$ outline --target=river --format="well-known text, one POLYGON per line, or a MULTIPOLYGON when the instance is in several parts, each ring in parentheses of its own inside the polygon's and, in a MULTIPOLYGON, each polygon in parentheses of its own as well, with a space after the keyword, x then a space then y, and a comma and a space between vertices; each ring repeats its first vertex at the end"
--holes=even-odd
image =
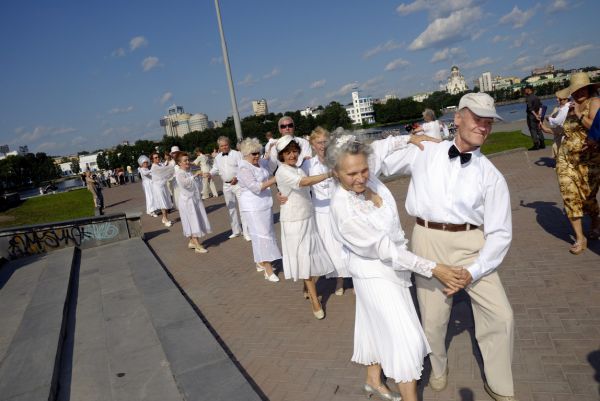
MULTIPOLYGON (((58 182, 56 182, 55 185, 58 189, 54 192, 62 192, 68 190, 72 188, 83 187, 82 181, 80 177, 74 177, 58 182)), ((39 188, 32 188, 18 192, 21 199, 25 199, 40 195, 40 191, 39 188)))

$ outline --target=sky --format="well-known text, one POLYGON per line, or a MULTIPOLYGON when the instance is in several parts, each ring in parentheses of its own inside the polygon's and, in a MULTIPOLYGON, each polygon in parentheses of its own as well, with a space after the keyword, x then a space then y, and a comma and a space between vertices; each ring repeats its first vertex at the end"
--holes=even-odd
MULTIPOLYGON (((337 102, 350 103, 350 92, 357 87, 363 96, 384 97, 387 93, 402 97, 439 88, 439 81, 447 79, 451 66, 458 65, 470 88, 481 73, 489 70, 493 75, 526 77, 532 68, 550 63, 561 69, 600 65, 600 42, 596 39, 600 2, 596 0, 487 0, 416 0, 412 1, 324 0, 219 0, 236 94, 241 117, 252 114, 251 100, 265 98, 272 113, 337 102)), ((172 104, 182 105, 187 113, 207 113, 209 120, 223 120, 232 113, 213 0, 147 1, 108 0, 66 1, 23 0, 4 3, 0 9, 0 145, 8 144, 11 150, 26 144, 30 151, 58 155, 111 147, 125 140, 160 139, 164 133, 158 122, 172 104)))

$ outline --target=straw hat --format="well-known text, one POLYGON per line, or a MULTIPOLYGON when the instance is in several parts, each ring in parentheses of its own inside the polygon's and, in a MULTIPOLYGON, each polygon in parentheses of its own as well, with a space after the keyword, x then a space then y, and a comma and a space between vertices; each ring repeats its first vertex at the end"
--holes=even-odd
POLYGON ((568 89, 570 95, 571 95, 578 90, 587 86, 593 86, 597 89, 600 85, 599 83, 590 83, 589 75, 585 72, 579 72, 571 75, 570 82, 568 89))
POLYGON ((570 95, 569 87, 565 88, 564 88, 556 92, 555 91, 555 96, 560 99, 567 99, 571 96, 570 95))

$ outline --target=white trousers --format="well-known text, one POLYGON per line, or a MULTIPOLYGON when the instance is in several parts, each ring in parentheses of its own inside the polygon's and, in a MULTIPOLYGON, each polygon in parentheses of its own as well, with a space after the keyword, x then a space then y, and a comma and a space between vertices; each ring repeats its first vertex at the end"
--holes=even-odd
POLYGON ((228 210, 230 221, 231 226, 233 234, 241 234, 243 229, 243 236, 249 236, 249 234, 242 215, 240 219, 239 206, 239 200, 241 189, 238 184, 234 185, 227 183, 223 183, 223 192, 226 206, 228 210))
MULTIPOLYGON (((465 289, 471 300, 475 326, 475 335, 483 358, 485 375, 488 386, 496 393, 505 396, 514 396, 514 389, 511 365, 513 356, 514 326, 513 312, 497 272, 493 271, 465 289)), ((445 287, 439 280, 416 275, 417 296, 421 313, 422 325, 431 348, 430 360, 434 377, 443 376, 447 366, 447 353, 445 341, 452 305, 452 297, 447 297, 441 290, 445 287)), ((449 232, 431 229, 416 224, 412 236, 413 253, 436 262, 453 266, 467 266, 475 260, 485 241, 481 230, 473 230, 462 232, 449 232)))
POLYGON ((202 198, 205 199, 209 197, 209 185, 210 187, 210 192, 212 192, 213 197, 218 197, 218 193, 213 179, 210 179, 206 177, 202 177, 202 198))

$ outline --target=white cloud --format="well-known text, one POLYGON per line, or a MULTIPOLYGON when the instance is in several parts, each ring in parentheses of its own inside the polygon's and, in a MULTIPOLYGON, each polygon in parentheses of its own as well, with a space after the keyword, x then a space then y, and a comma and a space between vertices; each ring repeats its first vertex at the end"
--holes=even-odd
POLYGON ((269 79, 276 76, 280 74, 280 72, 279 68, 275 67, 274 67, 271 72, 267 73, 268 74, 263 75, 263 79, 269 79))
POLYGON ((173 98, 173 93, 169 91, 167 91, 161 95, 161 97, 159 101, 161 105, 163 105, 167 102, 173 98))
POLYGON ((387 71, 391 71, 408 66, 411 63, 401 58, 399 58, 392 61, 385 66, 384 70, 387 71))
POLYGON ((220 57, 212 57, 210 61, 210 63, 211 65, 216 64, 222 64, 223 62, 223 58, 222 56, 220 57))
POLYGON ((244 86, 251 86, 257 83, 259 79, 255 79, 252 74, 247 74, 243 80, 239 82, 239 85, 244 86))
POLYGON ((122 108, 116 107, 108 111, 108 114, 122 114, 132 112, 134 109, 134 107, 130 105, 130 106, 122 108))
POLYGON ((448 17, 435 19, 409 46, 409 50, 419 50, 461 40, 471 36, 473 30, 467 28, 481 18, 482 12, 478 6, 473 8, 465 9, 452 12, 448 17))
POLYGON ((124 57, 126 53, 124 49, 123 48, 119 48, 115 50, 111 53, 112 58, 113 57, 124 57))
POLYGON ((555 62, 565 62, 577 57, 586 51, 591 50, 595 48, 595 46, 591 44, 582 45, 575 47, 571 48, 565 51, 559 53, 553 56, 551 60, 555 62))
POLYGON ((415 12, 427 10, 428 11, 430 19, 434 19, 447 16, 453 12, 459 10, 469 7, 477 2, 473 0, 416 0, 409 4, 401 3, 395 10, 401 15, 407 15, 415 12))
POLYGON ((514 66, 522 66, 529 62, 530 58, 531 57, 524 55, 526 56, 522 56, 516 59, 513 63, 514 66))
POLYGON ((492 43, 497 43, 501 42, 506 41, 511 37, 509 36, 496 35, 492 40, 492 43))
POLYGON ((336 91, 325 94, 328 98, 345 96, 347 95, 358 88, 358 84, 357 82, 353 82, 344 85, 341 87, 336 91))
POLYGON ((77 146, 83 145, 84 144, 88 142, 88 139, 82 136, 76 136, 71 140, 71 144, 77 146))
POLYGON ((130 51, 135 51, 135 50, 148 45, 148 42, 144 36, 137 36, 133 38, 132 38, 129 43, 130 51))
POLYGON ((157 57, 151 56, 150 57, 146 57, 142 62, 143 71, 146 72, 158 66, 159 60, 157 57))
POLYGON ((448 78, 449 74, 449 71, 446 69, 443 69, 439 70, 434 74, 433 79, 435 81, 444 81, 448 78))
POLYGON ((40 144, 35 147, 35 152, 45 152, 43 153, 53 152, 60 148, 59 144, 57 142, 47 141, 49 142, 44 142, 40 144))
POLYGON ((312 89, 317 89, 325 86, 326 82, 328 82, 324 79, 320 79, 322 80, 318 80, 313 82, 308 86, 312 89))
POLYGON ((380 85, 383 81, 383 76, 376 76, 366 81, 359 85, 359 89, 364 91, 373 90, 379 87, 380 85))
POLYGON ((443 61, 448 59, 452 56, 455 56, 460 55, 465 53, 464 49, 458 47, 454 47, 452 48, 445 48, 442 50, 435 52, 431 60, 431 62, 436 62, 443 61))
POLYGON ((51 129, 51 134, 56 135, 66 134, 78 131, 75 128, 71 127, 60 127, 62 128, 57 128, 51 129))
POLYGON ((550 55, 555 54, 561 51, 561 47, 559 45, 555 44, 550 44, 549 46, 545 47, 543 51, 543 55, 550 55))
POLYGON ((363 55, 363 59, 367 59, 373 56, 382 52, 387 52, 404 47, 404 43, 398 43, 393 40, 390 40, 386 42, 366 51, 363 55))
POLYGON ((477 68, 486 65, 492 64, 494 61, 489 57, 485 57, 466 63, 462 66, 464 69, 477 68))
POLYGON ((521 28, 534 16, 536 12, 537 6, 523 12, 519 7, 515 5, 511 12, 507 14, 500 18, 500 24, 512 24, 513 28, 521 28))
POLYGON ((564 11, 568 9, 569 5, 567 1, 565 0, 555 0, 546 10, 547 13, 554 13, 564 11))
POLYGON ((511 46, 509 47, 514 48, 521 48, 527 39, 528 38, 526 33, 522 32, 519 36, 515 38, 511 46))

